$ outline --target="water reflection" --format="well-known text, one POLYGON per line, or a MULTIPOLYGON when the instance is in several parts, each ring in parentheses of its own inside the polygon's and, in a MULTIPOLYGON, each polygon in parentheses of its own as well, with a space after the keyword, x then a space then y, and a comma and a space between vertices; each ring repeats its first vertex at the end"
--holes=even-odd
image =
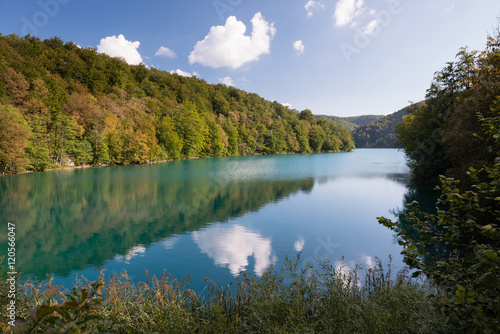
POLYGON ((114 258, 114 260, 119 262, 123 262, 127 264, 134 258, 144 256, 145 251, 146 253, 146 248, 141 245, 137 245, 139 246, 135 246, 126 253, 128 254, 123 255, 119 255, 114 258))
MULTIPOLYGON (((396 151, 360 151, 355 153, 337 154, 226 158, 172 162, 163 164, 52 172, 0 178, 0 224, 16 223, 18 270, 43 278, 48 272, 60 277, 104 265, 117 270, 134 269, 138 278, 146 269, 155 268, 179 273, 177 277, 197 273, 199 277, 213 277, 214 262, 221 273, 232 278, 242 270, 251 270, 260 276, 267 266, 295 250, 314 260, 317 247, 324 245, 317 240, 327 238, 328 254, 336 259, 353 254, 357 260, 361 248, 368 255, 379 255, 373 244, 380 243, 379 249, 387 249, 387 244, 375 219, 403 198, 401 188, 406 185, 408 176, 404 164, 404 156, 396 151), (330 240, 330 235, 335 235, 335 240, 330 240)), ((0 257, 6 249, 6 235, 0 232, 0 257)))
POLYGON ((303 249, 305 245, 305 241, 303 237, 300 236, 295 242, 294 245, 294 250, 297 252, 301 252, 303 249))
POLYGON ((195 242, 203 253, 207 254, 213 260, 217 266, 227 267, 233 276, 237 276, 242 271, 246 271, 251 255, 255 260, 254 274, 260 277, 268 266, 276 261, 276 257, 272 255, 271 239, 262 237, 259 233, 250 230, 237 224, 233 225, 223 225, 219 224, 192 233, 192 237, 195 242))
MULTIPOLYGON (((416 201, 419 203, 421 211, 427 213, 436 214, 437 210, 437 202, 440 195, 440 191, 434 189, 422 187, 410 186, 404 196, 404 207, 416 201)), ((405 231, 410 239, 417 241, 421 240, 421 239, 418 227, 407 219, 409 218, 407 211, 403 208, 398 208, 392 211, 397 218, 398 228, 405 231)), ((448 259, 451 255, 451 249, 444 244, 434 243, 428 246, 426 250, 430 252, 433 257, 448 259)), ((428 262, 428 255, 423 254, 422 259, 424 262, 428 262)), ((394 233, 394 237, 397 241, 400 238, 394 233)))
MULTIPOLYGON (((312 189, 314 181, 311 177, 289 180, 251 180, 245 182, 233 179, 224 179, 214 177, 227 169, 224 163, 213 161, 200 161, 168 163, 149 166, 132 166, 53 172, 8 177, 0 179, 0 214, 3 223, 11 222, 16 224, 18 267, 25 273, 41 277, 49 273, 64 275, 89 267, 99 267, 111 259, 127 263, 134 257, 140 256, 152 243, 202 228, 213 222, 223 222, 258 210, 269 203, 277 202, 295 193, 312 189)), ((255 169, 248 166, 234 169, 239 176, 246 174, 250 180, 256 174, 255 169)), ((0 257, 6 249, 6 235, 0 234, 0 257)), ((170 249, 175 245, 176 239, 164 241, 165 248, 170 249)), ((260 169, 265 165, 257 164, 260 169)), ((267 163, 269 169, 273 164, 267 163)))

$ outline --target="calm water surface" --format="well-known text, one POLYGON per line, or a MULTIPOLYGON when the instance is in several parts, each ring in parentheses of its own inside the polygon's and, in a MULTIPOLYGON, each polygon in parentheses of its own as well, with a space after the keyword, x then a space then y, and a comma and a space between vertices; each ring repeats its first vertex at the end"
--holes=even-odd
POLYGON ((385 261, 391 253, 396 269, 403 267, 400 250, 391 231, 377 223, 376 216, 394 217, 393 210, 402 208, 408 182, 408 173, 403 152, 392 149, 360 149, 349 153, 314 154, 222 158, 179 161, 149 165, 68 170, 12 176, 0 178, 0 255, 6 254, 7 222, 15 223, 17 236, 17 269, 28 275, 43 278, 48 274, 54 277, 54 284, 71 285, 77 273, 91 279, 97 277, 99 268, 106 268, 106 275, 126 271, 136 281, 144 280, 146 269, 150 275, 162 273, 164 269, 179 279, 191 275, 190 287, 199 292, 205 285, 205 278, 210 278, 222 285, 232 282, 242 269, 259 277, 270 264, 282 265, 285 255, 294 256, 301 250, 303 260, 316 261, 316 256, 325 257, 338 265, 343 256, 348 267, 372 265, 376 256, 385 261))

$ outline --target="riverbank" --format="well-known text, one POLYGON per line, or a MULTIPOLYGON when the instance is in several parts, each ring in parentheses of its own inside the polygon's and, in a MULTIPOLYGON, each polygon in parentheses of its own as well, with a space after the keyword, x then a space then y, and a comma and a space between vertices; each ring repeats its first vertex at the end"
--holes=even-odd
MULTIPOLYGON (((399 272, 395 278, 391 279, 391 267, 385 270, 380 262, 368 270, 364 284, 360 284, 357 272, 343 267, 336 268, 326 262, 317 269, 304 264, 298 259, 288 261, 282 270, 268 269, 260 279, 246 274, 238 281, 236 289, 217 286, 214 282, 208 281, 205 296, 196 295, 189 287, 189 279, 177 280, 166 274, 135 285, 125 273, 105 279, 104 273, 96 283, 80 280, 73 290, 64 295, 48 281, 38 284, 27 283, 19 289, 16 301, 17 322, 16 327, 8 326, 6 308, 0 310, 0 327, 8 332, 13 328, 40 334, 50 330, 65 330, 77 328, 91 333, 100 332, 127 333, 215 333, 245 333, 249 332, 268 333, 314 332, 321 333, 439 333, 448 331, 429 295, 435 291, 425 283, 415 281, 408 277, 405 270, 399 272)), ((1 297, 5 300, 7 284, 3 284, 1 297)))
MULTIPOLYGON (((225 156, 203 157, 196 157, 176 159, 170 159, 154 161, 151 161, 143 163, 121 164, 110 164, 88 165, 83 165, 79 166, 71 165, 60 166, 60 167, 49 168, 39 171, 30 170, 14 173, 4 173, 0 174, 0 176, 9 176, 27 174, 46 172, 54 171, 67 170, 82 169, 95 168, 108 167, 121 166, 140 165, 144 165, 162 163, 174 161, 194 160, 199 159, 208 159, 228 157, 232 157, 243 156, 241 155, 235 155, 231 156, 225 156)), ((315 152, 305 153, 292 153, 270 154, 257 154, 257 153, 247 156, 267 156, 290 155, 302 154, 323 153, 344 153, 353 151, 352 150, 338 151, 315 152)))

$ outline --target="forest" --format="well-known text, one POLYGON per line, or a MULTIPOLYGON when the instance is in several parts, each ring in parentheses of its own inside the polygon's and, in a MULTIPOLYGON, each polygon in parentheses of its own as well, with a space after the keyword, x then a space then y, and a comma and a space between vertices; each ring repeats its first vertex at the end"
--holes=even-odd
POLYGON ((28 35, 23 38, 15 35, 0 36, 0 173, 7 174, 25 171, 38 171, 65 166, 134 164, 179 159, 244 155, 349 151, 355 147, 348 131, 328 119, 316 119, 310 110, 291 110, 279 103, 265 100, 256 94, 219 84, 213 85, 195 77, 185 77, 141 65, 128 65, 124 60, 97 53, 92 47, 82 48, 71 42, 65 42, 57 37, 44 40, 28 35))
POLYGON ((425 101, 408 108, 408 114, 396 128, 399 143, 410 160, 413 177, 413 181, 417 184, 434 186, 439 183, 439 176, 443 175, 467 182, 470 166, 476 169, 493 166, 500 150, 497 131, 500 108, 500 58, 499 51, 500 43, 499 37, 489 37, 485 51, 469 51, 463 47, 457 55, 455 61, 448 62, 444 68, 435 74, 433 81, 427 92, 425 101))
POLYGON ((396 146, 397 138, 395 130, 398 124, 402 122, 403 118, 407 113, 407 107, 406 107, 396 112, 379 118, 356 128, 351 132, 353 140, 357 148, 391 148, 396 146))
POLYGON ((316 115, 315 117, 318 119, 325 119, 333 121, 345 129, 352 133, 357 127, 363 126, 385 116, 381 115, 366 115, 346 117, 341 117, 329 115, 316 115))
POLYGON ((399 144, 405 151, 415 184, 438 190, 441 194, 433 208, 424 210, 422 204, 415 201, 408 204, 397 223, 381 216, 378 221, 398 234, 398 243, 403 246, 404 261, 415 270, 414 277, 423 273, 436 287, 435 304, 455 333, 500 333, 500 210, 498 204, 500 200, 500 27, 489 37, 484 51, 470 51, 466 48, 460 49, 454 61, 448 62, 442 70, 437 72, 427 92, 425 101, 408 108, 408 114, 396 128, 399 144))

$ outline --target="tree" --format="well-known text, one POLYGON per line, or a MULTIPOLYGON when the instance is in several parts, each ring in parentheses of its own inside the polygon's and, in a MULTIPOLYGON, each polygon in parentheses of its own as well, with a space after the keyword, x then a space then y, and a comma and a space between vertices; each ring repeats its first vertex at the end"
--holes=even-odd
POLYGON ((53 164, 62 166, 68 163, 67 159, 74 143, 82 134, 83 130, 77 123, 75 119, 68 116, 61 112, 55 112, 53 114, 49 129, 50 137, 50 142, 52 154, 53 164))
POLYGON ((308 131, 305 125, 301 122, 294 121, 294 129, 297 134, 297 138, 299 145, 299 152, 302 153, 307 153, 311 152, 310 145, 309 147, 308 131))
POLYGON ((311 129, 311 131, 309 135, 309 144, 311 148, 314 152, 320 152, 323 145, 326 139, 326 135, 324 130, 323 129, 320 125, 313 125, 311 129))
MULTIPOLYGON (((167 159, 232 155, 244 155, 311 151, 309 136, 316 121, 311 111, 307 109, 301 112, 284 107, 280 103, 268 101, 255 94, 250 94, 236 88, 223 85, 209 85, 202 79, 184 77, 141 65, 137 66, 128 65, 124 60, 97 53, 94 48, 80 48, 74 43, 64 43, 58 36, 44 41, 32 36, 0 36, 0 104, 15 106, 33 130, 25 151, 25 157, 30 163, 25 167, 31 170, 44 170, 55 165, 79 164, 122 164, 167 159)), ((335 130, 332 124, 321 125, 326 136, 321 147, 315 150, 333 150, 340 141, 345 148, 350 143, 343 133, 335 130)), ((313 134, 316 141, 322 139, 321 130, 315 129, 313 134)))
POLYGON ((205 123, 207 124, 209 132, 208 131, 207 141, 205 145, 205 150, 204 155, 206 156, 215 157, 222 156, 225 150, 225 148, 222 142, 222 134, 221 132, 222 128, 213 120, 207 115, 205 118, 205 123))
POLYGON ((157 136, 159 144, 163 149, 169 159, 180 159, 183 144, 181 139, 175 131, 175 127, 174 122, 169 116, 165 116, 161 118, 157 127, 157 136))
POLYGON ((26 151, 26 155, 30 162, 28 166, 29 169, 37 171, 42 171, 52 166, 52 161, 49 149, 50 138, 48 132, 46 119, 42 116, 34 115, 30 123, 32 130, 32 134, 30 137, 26 151))
POLYGON ((418 203, 414 202, 407 207, 408 221, 417 228, 419 235, 418 239, 412 238, 405 229, 400 229, 397 223, 383 217, 378 218, 380 223, 396 232, 400 239, 399 243, 404 246, 404 261, 412 268, 418 269, 415 274, 424 273, 440 288, 437 301, 451 324, 456 327, 457 333, 492 333, 500 331, 500 231, 499 227, 500 213, 498 202, 500 198, 500 156, 492 168, 486 167, 479 171, 471 169, 469 174, 475 184, 470 191, 460 192, 458 188, 459 181, 449 178, 442 177, 441 182, 442 194, 437 204, 438 209, 436 214, 422 212, 418 203), (433 252, 436 246, 444 247, 449 255, 441 258, 433 252), (488 181, 479 182, 480 173, 482 178, 488 181))
POLYGON ((23 170, 28 165, 28 159, 26 159, 24 151, 28 145, 28 141, 31 134, 29 126, 17 109, 9 106, 2 106, 0 108, 0 169, 3 175, 6 173, 15 173, 23 170))
POLYGON ((317 122, 316 121, 313 114, 312 114, 311 110, 307 109, 301 111, 299 117, 300 120, 305 120, 309 122, 309 124, 313 125, 317 122))
POLYGON ((424 273, 436 286, 436 303, 456 333, 500 333, 500 211, 498 203, 500 199, 500 86, 498 82, 500 71, 500 34, 495 38, 489 38, 487 50, 477 59, 474 53, 467 53, 462 49, 458 64, 450 64, 439 73, 429 91, 430 103, 407 116, 400 129, 402 143, 415 164, 428 174, 436 161, 443 160, 452 167, 446 173, 468 165, 467 178, 461 176, 460 180, 444 176, 440 177, 441 196, 436 205, 436 213, 423 212, 418 202, 409 203, 405 211, 410 228, 383 217, 378 218, 380 223, 395 231, 400 239, 399 243, 403 246, 404 261, 412 268, 417 269, 414 276, 424 273), (418 157, 419 143, 412 142, 428 130, 425 125, 435 125, 430 129, 436 133, 434 148, 428 151, 425 159, 418 157), (482 163, 482 169, 475 168, 482 163), (436 252, 437 248, 446 252, 436 252))
POLYGON ((191 103, 185 103, 183 107, 176 111, 173 116, 176 131, 182 139, 183 145, 181 153, 183 157, 189 158, 198 157, 204 148, 205 136, 208 132, 208 130, 204 121, 196 111, 195 105, 191 103))
POLYGON ((19 106, 25 101, 29 94, 28 89, 29 89, 29 85, 22 74, 15 71, 11 68, 7 68, 1 75, 0 78, 3 80, 4 84, 3 88, 11 99, 14 106, 19 106))
POLYGON ((455 62, 448 63, 446 67, 435 75, 433 82, 427 92, 426 101, 417 105, 409 110, 409 114, 396 129, 399 144, 403 147, 409 159, 414 182, 433 185, 437 183, 439 175, 445 174, 462 180, 465 187, 471 185, 465 174, 469 167, 480 168, 484 165, 492 166, 499 145, 495 143, 493 147, 486 142, 487 138, 477 117, 478 112, 486 118, 494 114, 493 108, 500 94, 500 36, 489 37, 486 49, 482 52, 469 52, 465 49, 461 49, 455 62))

